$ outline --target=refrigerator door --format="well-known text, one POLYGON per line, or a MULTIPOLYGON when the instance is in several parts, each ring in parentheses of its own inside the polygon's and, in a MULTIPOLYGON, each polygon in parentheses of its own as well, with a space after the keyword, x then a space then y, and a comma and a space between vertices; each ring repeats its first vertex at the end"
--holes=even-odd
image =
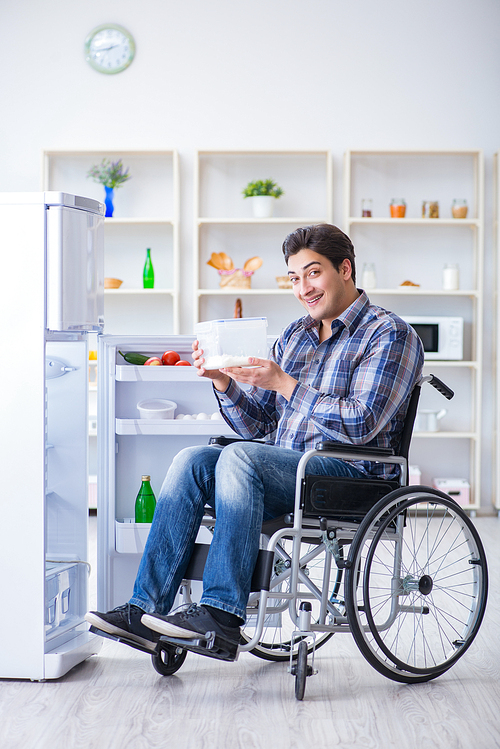
MULTIPOLYGON (((85 201, 100 207, 98 203, 81 198, 79 204, 83 207, 71 207, 67 205, 46 204, 47 297, 47 314, 46 327, 53 331, 68 331, 73 330, 102 331, 104 320, 104 221, 102 214, 88 209, 85 201)), ((62 196, 76 199, 78 196, 62 196)))

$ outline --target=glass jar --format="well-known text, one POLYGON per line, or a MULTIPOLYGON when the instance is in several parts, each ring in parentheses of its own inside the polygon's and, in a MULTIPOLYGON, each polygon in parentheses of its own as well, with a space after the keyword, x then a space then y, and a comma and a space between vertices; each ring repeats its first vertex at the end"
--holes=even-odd
POLYGON ((363 267, 362 280, 362 287, 364 290, 376 288, 376 278, 375 263, 364 263, 363 267))
POLYGON ((404 218, 406 211, 406 203, 404 199, 392 199, 390 205, 390 214, 392 218, 404 218))
POLYGON ((455 218, 462 219, 467 217, 468 210, 467 201, 460 199, 454 199, 452 205, 452 216, 455 218))
POLYGON ((362 217, 372 217, 372 199, 363 199, 362 202, 362 217))
POLYGON ((439 205, 438 201, 424 201, 422 204, 422 218, 427 218, 434 219, 439 218, 439 205))

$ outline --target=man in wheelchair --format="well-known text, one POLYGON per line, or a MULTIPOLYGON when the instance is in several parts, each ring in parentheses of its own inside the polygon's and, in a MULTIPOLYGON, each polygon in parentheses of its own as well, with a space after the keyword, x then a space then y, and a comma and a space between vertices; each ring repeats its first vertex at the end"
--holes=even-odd
MULTIPOLYGON (((420 340, 411 327, 394 314, 371 304, 365 292, 355 287, 355 251, 349 238, 335 226, 324 224, 297 229, 286 237, 282 248, 295 295, 308 313, 288 326, 274 344, 268 360, 252 359, 253 367, 205 370, 202 350, 195 341, 192 354, 199 376, 210 378, 224 418, 244 440, 227 445, 192 446, 179 452, 170 466, 159 495, 156 510, 131 597, 127 603, 107 613, 89 612, 85 617, 96 629, 154 652, 160 635, 192 641, 210 630, 238 648, 263 522, 293 511, 296 468, 303 453, 322 440, 397 449, 411 392, 421 376, 424 356, 420 340), (206 506, 214 509, 216 517, 213 536, 204 571, 201 601, 175 613, 169 613, 187 568, 206 506)), ((311 474, 353 477, 398 478, 397 465, 312 457, 306 471, 311 474)))

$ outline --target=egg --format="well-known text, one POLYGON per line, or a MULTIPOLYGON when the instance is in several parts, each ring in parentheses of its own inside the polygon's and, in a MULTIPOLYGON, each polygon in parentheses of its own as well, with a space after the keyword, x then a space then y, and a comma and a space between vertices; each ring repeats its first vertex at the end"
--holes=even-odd
POLYGON ((205 420, 209 419, 208 415, 206 413, 202 412, 200 412, 196 417, 197 420, 205 420))
POLYGON ((193 420, 193 416, 189 414, 186 414, 184 417, 185 420, 193 420))
POLYGON ((179 414, 175 417, 177 421, 178 420, 181 420, 185 418, 185 415, 183 414, 179 414))
POLYGON ((220 412, 215 412, 210 416, 211 420, 222 420, 222 418, 220 412))

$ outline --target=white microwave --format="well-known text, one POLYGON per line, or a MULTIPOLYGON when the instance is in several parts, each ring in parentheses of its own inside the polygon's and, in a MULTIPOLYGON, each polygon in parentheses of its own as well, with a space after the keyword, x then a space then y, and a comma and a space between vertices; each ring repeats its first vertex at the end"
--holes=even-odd
POLYGON ((412 326, 422 341, 425 359, 432 360, 463 360, 463 330, 464 320, 460 317, 436 316, 404 316, 403 319, 412 326))

